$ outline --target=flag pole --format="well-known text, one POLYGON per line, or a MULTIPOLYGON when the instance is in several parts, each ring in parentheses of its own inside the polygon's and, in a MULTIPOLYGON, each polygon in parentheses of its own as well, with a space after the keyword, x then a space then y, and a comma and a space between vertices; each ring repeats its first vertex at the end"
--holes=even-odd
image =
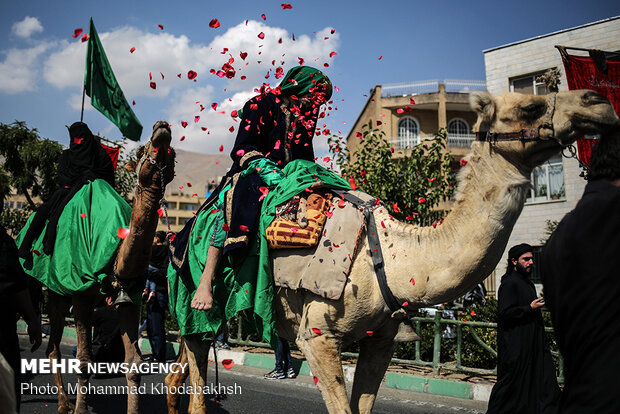
POLYGON ((81 111, 80 122, 83 122, 84 105, 85 103, 85 84, 83 88, 82 100, 81 111))

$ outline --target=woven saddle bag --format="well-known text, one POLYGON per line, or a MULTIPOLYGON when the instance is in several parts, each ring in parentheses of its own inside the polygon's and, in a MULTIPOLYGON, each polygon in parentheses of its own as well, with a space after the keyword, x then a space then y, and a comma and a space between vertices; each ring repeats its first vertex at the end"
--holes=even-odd
POLYGON ((276 217, 266 230, 266 236, 269 248, 274 249, 306 248, 315 246, 320 238, 326 219, 326 212, 330 209, 332 193, 320 194, 315 192, 307 196, 297 196, 276 208, 276 217))

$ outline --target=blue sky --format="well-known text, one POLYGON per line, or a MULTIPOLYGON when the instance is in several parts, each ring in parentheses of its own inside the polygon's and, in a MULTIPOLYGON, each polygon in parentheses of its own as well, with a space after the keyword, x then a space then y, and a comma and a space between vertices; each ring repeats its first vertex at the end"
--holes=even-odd
MULTIPOLYGON (((58 1, 2 0, 0 17, 0 122, 26 121, 29 127, 38 129, 42 137, 68 144, 65 126, 79 119, 86 44, 72 37, 76 28, 87 30, 92 16, 109 59, 126 96, 144 127, 142 141, 147 140, 152 124, 161 118, 173 124, 173 146, 191 151, 217 153, 221 144, 229 152, 235 137, 237 124, 230 116, 231 110, 240 108, 263 82, 278 83, 273 74, 279 65, 286 71, 297 64, 300 56, 309 64, 324 70, 337 88, 325 125, 331 132, 346 135, 367 99, 366 95, 374 85, 428 79, 452 79, 485 80, 482 50, 602 19, 620 14, 620 3, 611 0, 573 1, 445 1, 312 1, 288 0, 293 9, 283 9, 280 1, 123 1, 58 1), (237 75, 231 80, 211 75, 209 69, 220 69, 232 56, 237 75), (196 83, 187 79, 189 69, 198 72, 196 83), (209 21, 219 19, 221 27, 209 28, 209 21), (149 88, 149 72, 158 89, 149 88), (240 52, 249 53, 245 61, 240 58, 240 52), (260 31, 266 35, 263 41, 257 37, 260 31), (181 128, 181 121, 189 122, 187 128, 181 128), (193 122, 196 115, 201 117, 198 123, 193 122)), ((90 106, 87 98, 85 120, 93 130, 111 139, 120 139, 120 133, 109 121, 90 106)), ((327 155, 326 138, 315 138, 317 154, 327 155)))

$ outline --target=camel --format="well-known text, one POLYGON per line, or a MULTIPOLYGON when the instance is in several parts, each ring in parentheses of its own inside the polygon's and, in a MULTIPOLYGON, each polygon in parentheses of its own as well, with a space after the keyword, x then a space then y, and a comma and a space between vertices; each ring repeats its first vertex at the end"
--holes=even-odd
MULTIPOLYGON (((151 247, 159 218, 158 211, 165 187, 174 178, 174 151, 170 148, 171 134, 167 122, 159 121, 153 126, 153 133, 147 145, 138 151, 139 162, 137 171, 138 183, 135 193, 128 235, 123 239, 116 255, 114 266, 114 276, 122 288, 117 301, 121 324, 120 328, 125 351, 125 362, 140 364, 141 360, 138 348, 138 330, 140 314, 140 306, 130 301, 124 289, 131 291, 144 288, 137 283, 146 272, 150 257, 151 247)), ((78 375, 78 383, 80 387, 88 385, 89 375, 84 368, 92 359, 92 317, 95 304, 103 299, 98 286, 94 286, 85 292, 69 298, 50 291, 49 302, 49 314, 51 329, 47 352, 48 358, 60 360, 61 356, 60 347, 64 325, 64 320, 69 304, 72 304, 78 344, 77 355, 82 373, 78 375)), ((62 414, 71 412, 88 413, 86 395, 78 392, 75 405, 71 401, 66 392, 60 372, 55 374, 54 378, 58 391, 58 412, 62 414)), ((127 413, 138 413, 138 394, 128 393, 127 413)), ((129 387, 140 385, 140 374, 127 372, 126 377, 129 387)), ((136 168, 136 162, 130 162, 125 168, 132 170, 136 168)))
MULTIPOLYGON (((474 127, 480 138, 472 144, 471 151, 463 161, 454 206, 441 225, 425 227, 403 223, 393 219, 382 205, 374 210, 374 218, 383 252, 384 267, 388 286, 402 310, 394 312, 388 307, 379 287, 368 242, 365 236, 354 260, 342 297, 337 300, 327 299, 301 289, 277 288, 275 300, 278 335, 288 340, 294 340, 305 356, 330 413, 369 413, 373 407, 378 389, 392 357, 401 316, 423 307, 452 300, 462 295, 486 278, 499 262, 530 190, 530 175, 533 169, 584 134, 597 133, 618 123, 618 117, 607 99, 592 91, 578 90, 540 96, 509 93, 493 97, 485 92, 473 92, 469 103, 479 116, 474 127), (341 349, 357 341, 360 347, 350 401, 347 397, 341 360, 341 349)), ((190 382, 200 384, 205 383, 208 344, 188 336, 185 340, 190 364, 190 382)), ((191 413, 205 412, 204 403, 194 396, 191 413)), ((175 412, 177 395, 169 395, 169 412, 175 412)), ((175 383, 175 378, 167 378, 167 383, 175 383)))

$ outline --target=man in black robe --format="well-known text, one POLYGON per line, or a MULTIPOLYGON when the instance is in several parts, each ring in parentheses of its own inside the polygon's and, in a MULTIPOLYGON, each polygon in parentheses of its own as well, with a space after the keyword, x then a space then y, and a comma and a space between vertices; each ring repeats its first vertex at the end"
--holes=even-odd
POLYGON ((543 258, 543 281, 546 300, 551 314, 557 342, 564 359, 565 386, 560 402, 560 413, 620 413, 620 399, 617 375, 620 364, 620 270, 618 258, 620 251, 620 135, 616 129, 615 133, 604 135, 593 150, 589 180, 582 197, 573 211, 566 215, 550 238, 545 248, 543 258))
POLYGON ((521 414, 556 413, 560 392, 556 378, 552 357, 545 343, 544 325, 540 310, 544 303, 543 298, 538 298, 534 285, 529 279, 533 266, 532 246, 520 243, 509 250, 507 272, 502 278, 498 293, 498 370, 497 381, 491 393, 487 414, 505 413, 510 414, 521 414))

